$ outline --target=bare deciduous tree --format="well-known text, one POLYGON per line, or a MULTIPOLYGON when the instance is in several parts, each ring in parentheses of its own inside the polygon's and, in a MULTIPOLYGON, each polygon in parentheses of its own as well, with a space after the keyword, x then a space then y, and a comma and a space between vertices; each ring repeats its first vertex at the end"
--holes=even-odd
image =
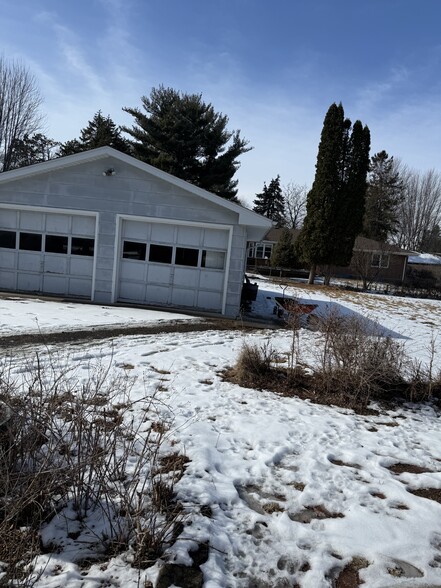
POLYGON ((435 229, 441 222, 441 175, 433 169, 423 173, 412 170, 404 166, 401 172, 404 188, 404 198, 399 209, 399 220, 398 233, 396 237, 398 245, 411 250, 420 251, 426 235, 435 229))
POLYGON ((10 169, 13 156, 14 144, 21 140, 27 135, 31 135, 41 128, 42 119, 39 110, 42 100, 35 78, 22 63, 14 61, 8 62, 4 57, 0 55, 0 171, 6 171, 10 169))
POLYGON ((306 212, 306 202, 308 189, 306 185, 299 185, 293 182, 291 182, 284 186, 282 191, 285 202, 285 206, 287 225, 288 228, 300 228, 306 212))

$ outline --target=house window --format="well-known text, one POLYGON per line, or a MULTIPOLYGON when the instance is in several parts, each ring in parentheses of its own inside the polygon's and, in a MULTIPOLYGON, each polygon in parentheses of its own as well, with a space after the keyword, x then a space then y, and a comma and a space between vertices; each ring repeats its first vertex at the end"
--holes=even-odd
POLYGON ((2 231, 4 230, 0 231, 0 248, 4 248, 15 249, 16 245, 16 235, 15 231, 2 231))
POLYGON ((175 255, 175 263, 178 265, 183 265, 188 266, 197 267, 198 263, 199 253, 199 249, 177 247, 175 255))
POLYGON ((248 252, 247 254, 248 258, 254 258, 255 256, 255 243, 253 242, 249 242, 248 248, 248 252))
POLYGON ((45 252, 52 253, 56 253, 67 254, 68 248, 68 236, 50 235, 46 235, 45 240, 45 252))
POLYGON ((373 253, 372 256, 371 265, 372 267, 381 268, 388 268, 389 266, 389 254, 373 253))
POLYGON ((225 265, 225 252, 221 251, 217 251, 203 250, 202 253, 201 263, 201 267, 213 269, 224 269, 225 265))
POLYGON ((171 246, 167 246, 151 244, 150 246, 149 259, 150 262, 154 262, 170 264, 172 261, 172 257, 173 249, 171 246))
POLYGON ((75 255, 86 256, 92 256, 93 258, 94 252, 94 239, 76 237, 72 237, 71 250, 71 254, 75 255))
POLYGON ((146 257, 146 243, 135 242, 129 241, 123 241, 123 258, 128 259, 145 261, 146 257))
POLYGON ((20 232, 19 243, 19 250, 36 251, 41 251, 42 247, 42 235, 40 234, 32 233, 20 232))
POLYGON ((251 243, 248 250, 248 257, 251 258, 268 259, 271 257, 273 246, 273 244, 255 243, 251 243))

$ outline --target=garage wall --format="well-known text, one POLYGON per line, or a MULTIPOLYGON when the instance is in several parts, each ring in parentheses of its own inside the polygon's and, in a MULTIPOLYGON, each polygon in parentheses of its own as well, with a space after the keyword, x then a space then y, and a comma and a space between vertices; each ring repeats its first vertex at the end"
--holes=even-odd
POLYGON ((112 301, 112 290, 115 268, 117 214, 191 221, 210 224, 210 223, 234 226, 228 276, 226 315, 236 315, 239 307, 243 275, 243 262, 246 245, 246 228, 237 225, 239 214, 203 199, 179 187, 157 178, 133 166, 109 157, 74 166, 0 184, 0 202, 18 205, 98 212, 98 237, 96 248, 95 300, 104 303, 112 301), (103 172, 109 168, 114 168, 115 176, 104 176, 103 172))

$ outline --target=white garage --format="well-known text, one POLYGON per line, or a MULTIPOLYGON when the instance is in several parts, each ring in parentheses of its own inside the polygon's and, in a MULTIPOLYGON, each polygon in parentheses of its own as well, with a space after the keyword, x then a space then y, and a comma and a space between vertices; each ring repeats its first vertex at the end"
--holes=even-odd
POLYGON ((20 291, 82 297, 92 299, 96 221, 96 216, 37 211, 29 208, 3 208, 1 212, 0 225, 0 281, 2 288, 20 291))
POLYGON ((238 316, 245 268, 247 241, 259 241, 271 226, 271 221, 235 203, 228 201, 109 147, 103 147, 0 174, 0 290, 30 292, 82 298, 99 303, 132 303, 213 312, 229 316, 238 316))

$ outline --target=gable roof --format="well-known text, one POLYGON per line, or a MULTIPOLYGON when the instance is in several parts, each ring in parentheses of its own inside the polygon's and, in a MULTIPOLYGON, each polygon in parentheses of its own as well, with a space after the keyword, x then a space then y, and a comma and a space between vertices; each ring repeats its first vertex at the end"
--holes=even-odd
MULTIPOLYGON (((396 255, 407 256, 411 255, 413 253, 402 249, 398 246, 360 236, 358 236, 355 241, 353 249, 355 251, 360 251, 372 253, 387 253, 396 255)), ((271 228, 266 234, 262 240, 269 242, 278 242, 285 228, 271 228)), ((291 234, 294 241, 297 239, 300 233, 300 229, 288 229, 291 234)))
POLYGON ((239 224, 267 229, 271 227, 272 221, 242 206, 207 191, 168 173, 108 146, 94 149, 54 159, 5 172, 0 173, 0 185, 6 183, 78 165, 110 157, 176 186, 190 193, 239 214, 239 224))

